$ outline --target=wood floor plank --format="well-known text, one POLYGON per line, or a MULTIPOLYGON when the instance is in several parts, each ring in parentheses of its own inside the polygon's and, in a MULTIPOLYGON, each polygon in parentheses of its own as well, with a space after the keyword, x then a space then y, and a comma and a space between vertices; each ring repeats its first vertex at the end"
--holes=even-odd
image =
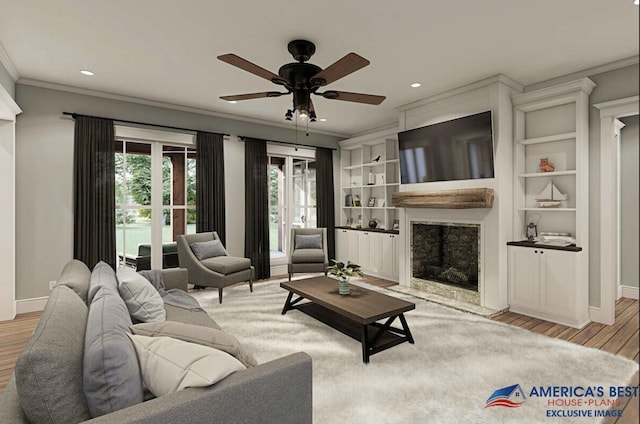
POLYGON ((640 350, 640 335, 638 329, 625 344, 617 353, 618 355, 626 357, 633 360, 640 350))
POLYGON ((637 333, 639 328, 639 324, 638 320, 629 320, 604 346, 603 344, 602 350, 615 354, 622 349, 623 346, 628 342, 631 337, 637 333))

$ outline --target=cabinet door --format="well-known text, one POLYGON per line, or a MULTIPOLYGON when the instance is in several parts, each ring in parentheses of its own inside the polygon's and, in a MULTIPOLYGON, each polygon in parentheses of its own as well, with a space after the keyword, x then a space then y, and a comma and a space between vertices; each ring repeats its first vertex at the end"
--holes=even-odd
POLYGON ((540 283, 541 291, 540 295, 541 303, 540 307, 542 311, 559 317, 575 319, 577 298, 576 291, 576 265, 575 267, 576 255, 574 252, 567 252, 555 250, 539 249, 538 252, 540 263, 540 283))
POLYGON ((522 247, 517 247, 509 246, 509 255, 508 269, 509 279, 509 301, 510 305, 519 306, 529 309, 539 309, 539 257, 538 253, 539 249, 534 249, 522 247))
POLYGON ((353 261, 357 264, 360 265, 363 271, 368 271, 370 267, 370 233, 359 231, 358 234, 358 254, 357 261, 353 261))
POLYGON ((347 243, 346 260, 353 262, 358 263, 359 259, 359 240, 358 235, 359 231, 353 231, 347 230, 347 243))
POLYGON ((397 249, 395 248, 394 235, 386 234, 383 235, 381 248, 382 252, 381 265, 381 274, 388 277, 393 277, 394 275, 395 268, 397 268, 397 249))
POLYGON ((348 230, 340 229, 336 229, 336 237, 335 241, 336 247, 336 259, 343 262, 346 262, 348 257, 347 253, 348 251, 348 230))
POLYGON ((375 274, 379 274, 381 270, 382 264, 382 247, 383 241, 386 235, 384 234, 374 232, 369 234, 369 265, 368 270, 375 274))

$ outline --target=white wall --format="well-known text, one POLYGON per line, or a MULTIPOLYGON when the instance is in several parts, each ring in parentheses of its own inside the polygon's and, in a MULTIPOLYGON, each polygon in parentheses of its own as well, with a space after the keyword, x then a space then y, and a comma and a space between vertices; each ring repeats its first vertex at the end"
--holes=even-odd
MULTIPOLYGON (((199 114, 33 86, 16 84, 16 101, 25 112, 17 119, 16 132, 16 299, 28 299, 48 295, 48 282, 57 278, 63 266, 73 255, 73 148, 74 120, 62 115, 64 111, 99 116, 160 124, 214 132, 222 132, 232 134, 225 143, 225 162, 227 238, 227 247, 232 254, 244 255, 244 144, 236 139, 238 135, 291 142, 296 137, 291 129, 275 127, 199 114)), ((337 147, 337 137, 311 133, 304 143, 328 147, 337 147)))
POLYGON ((620 143, 620 223, 621 228, 620 243, 620 283, 627 286, 639 287, 639 271, 638 262, 640 254, 638 240, 640 240, 639 225, 640 218, 639 209, 639 191, 638 184, 640 180, 639 169, 639 115, 620 119, 626 126, 621 130, 620 143))

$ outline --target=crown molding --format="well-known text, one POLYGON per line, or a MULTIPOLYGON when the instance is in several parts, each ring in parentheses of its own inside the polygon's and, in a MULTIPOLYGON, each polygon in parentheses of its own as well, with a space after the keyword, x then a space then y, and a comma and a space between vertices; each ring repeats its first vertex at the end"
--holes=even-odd
POLYGON ((3 45, 0 42, 0 63, 2 63, 5 68, 14 81, 17 81, 20 77, 18 71, 10 57, 3 45))
POLYGON ((640 61, 640 57, 636 55, 631 57, 590 68, 555 78, 539 82, 526 86, 524 91, 527 92, 538 90, 542 88, 580 79, 591 76, 615 70, 638 64, 640 61))
MULTIPOLYGON (((292 125, 288 124, 230 114, 222 113, 207 109, 186 106, 142 98, 83 88, 44 81, 24 78, 20 78, 16 83, 18 84, 50 89, 84 95, 139 104, 192 113, 211 116, 238 121, 247 122, 268 126, 292 129, 292 125)), ((346 134, 314 129, 310 133, 326 135, 343 138, 348 138, 346 134)))
POLYGON ((596 104, 592 105, 600 110, 600 117, 622 117, 636 115, 639 111, 639 95, 596 104))
POLYGON ((401 112, 420 106, 438 101, 447 98, 474 90, 486 87, 497 83, 501 83, 506 86, 519 92, 523 92, 524 86, 518 82, 502 74, 493 76, 443 92, 420 100, 401 106, 395 109, 401 112))
MULTIPOLYGON (((568 103, 580 92, 590 95, 593 89, 597 85, 590 79, 586 77, 580 79, 563 83, 557 85, 523 93, 512 96, 512 104, 517 110, 521 110, 525 112, 538 109, 542 105, 534 104, 543 102, 556 104, 568 103), (559 99, 556 101, 549 99, 559 99)), ((552 107, 550 104, 543 107, 552 107)))

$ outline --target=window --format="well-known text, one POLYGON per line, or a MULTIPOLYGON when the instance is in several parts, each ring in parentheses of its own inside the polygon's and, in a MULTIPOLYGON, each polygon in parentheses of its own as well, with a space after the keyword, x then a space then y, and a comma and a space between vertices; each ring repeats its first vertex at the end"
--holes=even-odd
POLYGON ((136 256, 151 256, 151 268, 159 268, 167 264, 162 260, 163 245, 173 242, 178 235, 195 232, 195 173, 196 169, 195 150, 192 146, 177 146, 151 141, 131 141, 123 139, 116 141, 115 165, 116 193, 116 245, 120 263, 136 267, 136 256))
POLYGON ((270 239, 271 258, 276 260, 281 257, 285 261, 287 254, 287 248, 292 228, 315 228, 317 224, 316 201, 316 183, 315 152, 311 150, 286 148, 268 145, 269 199, 270 239))

